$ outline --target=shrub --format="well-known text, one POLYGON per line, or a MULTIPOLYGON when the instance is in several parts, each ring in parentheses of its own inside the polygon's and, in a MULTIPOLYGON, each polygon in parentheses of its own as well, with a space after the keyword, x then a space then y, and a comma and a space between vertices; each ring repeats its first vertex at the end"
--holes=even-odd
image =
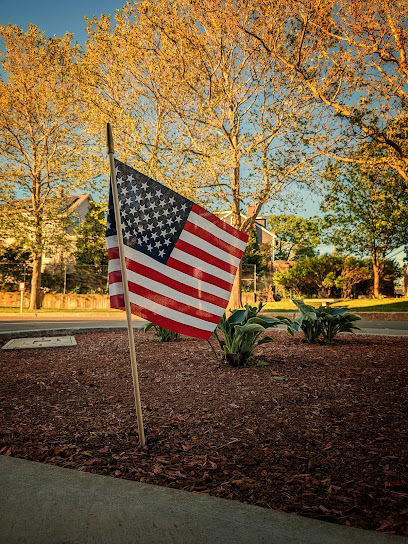
POLYGON ((171 342, 178 341, 180 337, 179 333, 170 330, 160 326, 149 322, 146 326, 142 327, 146 334, 152 327, 154 330, 157 338, 159 342, 171 342))
POLYGON ((224 314, 214 333, 214 335, 219 343, 223 357, 231 366, 245 366, 251 357, 255 348, 259 345, 273 341, 271 337, 265 336, 260 338, 267 328, 275 327, 282 322, 289 326, 291 321, 284 317, 279 317, 273 318, 261 317, 257 315, 265 305, 261 303, 257 306, 253 306, 245 305, 245 309, 233 310, 231 314, 228 318, 224 314), (217 330, 222 332, 223 338, 218 337, 217 330))
POLYGON ((315 308, 306 304, 300 300, 293 300, 293 303, 298 307, 300 314, 291 324, 288 328, 288 332, 293 336, 295 331, 301 330, 304 335, 304 340, 310 343, 317 343, 322 336, 322 341, 326 343, 331 343, 337 334, 341 332, 349 332, 354 334, 354 330, 360 328, 353 323, 361 318, 357 315, 348 313, 348 307, 325 307, 315 308))

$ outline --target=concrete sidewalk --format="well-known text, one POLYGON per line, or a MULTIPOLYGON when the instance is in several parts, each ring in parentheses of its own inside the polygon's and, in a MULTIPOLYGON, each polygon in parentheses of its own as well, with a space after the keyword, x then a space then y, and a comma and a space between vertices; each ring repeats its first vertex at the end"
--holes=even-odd
POLYGON ((212 497, 150 485, 80 472, 0 455, 0 543, 5 544, 171 544, 379 544, 408 544, 408 538, 392 536, 347 527, 212 497))

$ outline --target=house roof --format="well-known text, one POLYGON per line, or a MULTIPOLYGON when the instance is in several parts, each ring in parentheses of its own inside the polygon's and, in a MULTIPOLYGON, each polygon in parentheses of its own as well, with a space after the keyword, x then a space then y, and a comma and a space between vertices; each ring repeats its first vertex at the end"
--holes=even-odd
MULTIPOLYGON (((257 223, 255 223, 256 227, 260 229, 264 232, 268 234, 273 238, 277 238, 276 233, 268 229, 257 223)), ((221 219, 226 220, 224 219, 233 213, 229 210, 225 210, 223 211, 219 211, 215 212, 215 216, 216 214, 221 219)), ((256 217, 256 219, 264 219, 268 217, 267 215, 261 215, 256 217)), ((247 219, 248 217, 247 215, 241 212, 240 211, 240 215, 243 219, 247 219)))
MULTIPOLYGON (((90 193, 85 193, 78 195, 67 195, 60 198, 61 202, 60 206, 59 211, 67 210, 71 212, 78 206, 88 198, 92 201, 92 197, 90 193)), ((32 202, 30 198, 26 198, 22 199, 16 199, 11 202, 11 204, 15 209, 26 210, 31 208, 31 202, 32 202)), ((57 200, 57 197, 53 197, 49 200, 57 200)))
POLYGON ((74 195, 70 195, 66 197, 68 200, 71 200, 71 204, 69 206, 69 211, 72 211, 84 201, 88 198, 93 201, 91 194, 90 196, 90 193, 84 193, 86 194, 74 195))

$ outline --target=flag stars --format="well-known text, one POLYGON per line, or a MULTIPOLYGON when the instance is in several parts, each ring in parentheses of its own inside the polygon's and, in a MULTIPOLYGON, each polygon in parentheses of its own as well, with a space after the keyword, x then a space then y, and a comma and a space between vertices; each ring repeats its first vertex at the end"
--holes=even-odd
MULTIPOLYGON (((171 253, 191 208, 191 203, 180 195, 175 194, 172 190, 152 180, 128 167, 122 166, 120 162, 116 168, 121 220, 124 240, 126 245, 159 261, 165 263, 171 253)), ((111 236, 116 233, 116 226, 114 222, 114 216, 112 212, 107 220, 107 230, 111 236)))
POLYGON ((147 207, 144 213, 143 217, 143 221, 148 222, 152 221, 150 216, 151 210, 147 207))

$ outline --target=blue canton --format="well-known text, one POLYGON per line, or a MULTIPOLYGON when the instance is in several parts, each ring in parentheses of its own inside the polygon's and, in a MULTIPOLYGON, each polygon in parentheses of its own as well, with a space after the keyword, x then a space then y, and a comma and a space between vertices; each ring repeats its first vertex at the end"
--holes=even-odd
MULTIPOLYGON (((116 175, 122 228, 124 244, 153 258, 162 263, 166 263, 184 227, 193 204, 191 201, 163 185, 115 159, 116 175)), ((114 211, 112 192, 110 187, 109 198, 109 207, 107 221, 106 236, 117 235, 114 211)))

